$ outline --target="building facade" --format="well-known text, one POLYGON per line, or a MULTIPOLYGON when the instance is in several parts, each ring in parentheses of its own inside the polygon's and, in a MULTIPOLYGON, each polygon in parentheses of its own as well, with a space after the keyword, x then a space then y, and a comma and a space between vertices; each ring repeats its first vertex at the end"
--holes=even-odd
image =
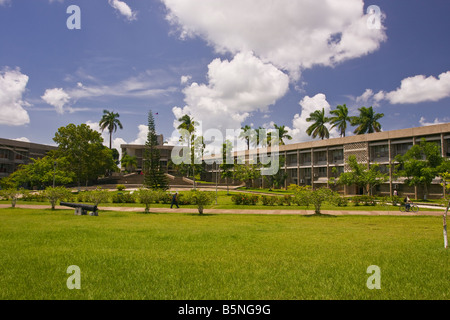
MULTIPOLYGON (((409 195, 415 198, 423 197, 423 189, 406 185, 403 178, 396 178, 393 173, 394 158, 399 154, 403 155, 423 138, 428 142, 435 142, 439 147, 443 157, 450 158, 450 123, 436 125, 397 130, 361 135, 292 144, 279 147, 279 154, 285 158, 285 163, 283 169, 287 175, 285 186, 292 184, 303 185, 309 185, 314 188, 325 187, 330 187, 330 178, 338 178, 340 174, 349 170, 347 163, 350 156, 354 155, 359 163, 363 163, 370 167, 371 165, 378 164, 381 171, 389 175, 389 180, 375 189, 374 193, 386 196, 393 195, 395 189, 399 195, 409 195)), ((444 191, 440 181, 437 177, 433 182, 429 195, 431 197, 441 197, 444 191)), ((337 191, 347 195, 363 194, 361 190, 355 186, 351 187, 337 186, 337 191)), ((234 153, 234 157, 243 157, 247 161, 257 156, 259 150, 249 150, 234 153)), ((208 180, 215 181, 216 166, 210 165, 206 167, 209 174, 208 180)), ((265 180, 261 179, 254 181, 255 187, 265 186, 265 180)))
POLYGON ((19 141, 0 138, 0 178, 7 177, 18 169, 20 165, 24 165, 29 164, 32 160, 30 159, 39 159, 44 157, 49 151, 57 149, 58 148, 52 146, 33 143, 19 141))
MULTIPOLYGON (((132 157, 136 157, 137 165, 134 169, 137 173, 142 173, 145 159, 145 153, 146 147, 145 145, 129 144, 124 144, 120 146, 122 150, 122 155, 127 154, 132 157)), ((157 148, 160 153, 160 162, 161 168, 163 168, 166 173, 172 172, 172 168, 170 160, 173 146, 163 145, 163 135, 157 135, 157 144, 158 142, 157 148)), ((121 168, 124 170, 126 168, 121 168)))

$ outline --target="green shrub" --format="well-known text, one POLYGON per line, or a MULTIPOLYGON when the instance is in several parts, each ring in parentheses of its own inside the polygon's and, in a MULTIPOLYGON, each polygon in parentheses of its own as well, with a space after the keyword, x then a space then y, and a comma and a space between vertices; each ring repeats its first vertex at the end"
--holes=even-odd
POLYGON ((261 196, 262 205, 269 206, 273 206, 277 200, 275 196, 270 196, 265 195, 261 196))
POLYGON ((293 196, 288 195, 284 195, 284 203, 289 206, 291 206, 292 202, 293 202, 293 196))
POLYGON ((69 191, 64 187, 47 187, 44 192, 45 197, 48 199, 51 204, 52 211, 53 209, 54 211, 57 201, 63 199, 68 195, 70 191, 69 191))
POLYGON ((24 201, 42 202, 46 201, 46 198, 43 192, 31 192, 28 190, 26 190, 22 196, 21 200, 24 201))
POLYGON ((117 186, 116 184, 116 188, 118 191, 122 191, 126 189, 125 185, 119 184, 117 186))
POLYGON ((100 203, 104 203, 109 202, 110 195, 108 190, 105 190, 100 187, 97 187, 97 189, 89 192, 86 197, 87 197, 88 201, 94 203, 94 205, 98 206, 100 203))
POLYGON ((157 201, 159 196, 158 192, 150 189, 140 188, 136 193, 140 203, 145 204, 145 213, 149 213, 150 211, 150 206, 153 202, 157 201))
POLYGON ((232 195, 231 199, 235 205, 255 205, 257 204, 259 200, 259 196, 255 195, 247 194, 243 193, 241 194, 236 194, 232 195))
POLYGON ((199 214, 203 214, 203 210, 205 205, 208 205, 212 203, 215 197, 213 192, 208 191, 204 191, 192 190, 188 193, 189 197, 192 204, 197 205, 198 210, 199 214))
POLYGON ((366 206, 373 206, 376 204, 374 196, 362 195, 358 196, 354 196, 352 199, 352 203, 353 202, 355 206, 363 205, 366 206))
MULTIPOLYGON (((178 204, 181 205, 189 205, 193 204, 192 201, 191 197, 191 193, 189 192, 187 193, 179 193, 178 196, 178 204)), ((170 202, 168 203, 171 203, 172 199, 171 195, 170 197, 170 202)))
MULTIPOLYGON (((172 195, 169 193, 165 192, 161 192, 160 194, 159 192, 159 202, 165 204, 170 204, 172 200, 172 195)), ((178 197, 180 195, 179 193, 178 197)))
POLYGON ((134 194, 132 193, 127 192, 123 193, 120 192, 116 193, 112 196, 112 202, 115 203, 134 203, 136 202, 136 198, 134 194))
POLYGON ((285 204, 285 200, 284 197, 277 196, 275 197, 276 201, 276 204, 282 206, 285 204))

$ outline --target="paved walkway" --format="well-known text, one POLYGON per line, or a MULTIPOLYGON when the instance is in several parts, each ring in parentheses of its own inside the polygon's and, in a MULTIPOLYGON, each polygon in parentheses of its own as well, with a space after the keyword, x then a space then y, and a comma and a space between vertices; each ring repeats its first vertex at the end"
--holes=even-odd
MULTIPOLYGON (((403 213, 398 210, 386 211, 372 211, 340 210, 322 210, 321 213, 327 215, 337 216, 344 215, 359 215, 378 216, 382 215, 395 216, 441 216, 445 213, 445 208, 441 211, 427 211, 421 210, 417 213, 403 213)), ((204 214, 257 214, 290 215, 314 215, 314 210, 270 209, 265 210, 251 209, 240 210, 232 209, 204 209, 204 214)), ((177 212, 198 214, 198 210, 191 208, 182 208, 184 207, 170 209, 170 207, 162 208, 156 208, 150 207, 150 213, 170 213, 177 212)), ((144 207, 113 207, 99 206, 99 211, 144 212, 144 207)), ((15 208, 34 209, 49 209, 50 205, 30 205, 18 204, 15 208)), ((0 208, 10 208, 10 204, 0 204, 0 208)), ((63 206, 56 206, 56 209, 70 209, 70 208, 63 206)))

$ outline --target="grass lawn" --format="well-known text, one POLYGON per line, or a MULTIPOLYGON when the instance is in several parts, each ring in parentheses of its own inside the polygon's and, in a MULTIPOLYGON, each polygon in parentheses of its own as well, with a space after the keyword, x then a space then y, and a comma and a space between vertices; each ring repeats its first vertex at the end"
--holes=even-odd
POLYGON ((0 299, 196 299, 254 299, 449 299, 449 251, 443 248, 442 229, 442 218, 429 216, 413 217, 373 216, 217 215, 198 215, 180 213, 154 214, 103 212, 97 217, 73 215, 73 210, 56 210, 0 209, 0 250, 2 254, 0 261, 0 299), (65 284, 69 276, 66 271, 72 264, 81 268, 81 290, 69 290, 65 284), (379 265, 381 272, 381 290, 369 290, 365 284, 370 275, 366 271, 370 265, 379 265))

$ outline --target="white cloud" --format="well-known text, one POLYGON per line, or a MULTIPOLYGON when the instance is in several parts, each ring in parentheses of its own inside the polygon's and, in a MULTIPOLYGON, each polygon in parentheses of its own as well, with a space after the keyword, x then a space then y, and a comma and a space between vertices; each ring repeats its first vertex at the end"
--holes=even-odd
POLYGON ((129 21, 136 20, 137 13, 132 10, 129 6, 128 4, 123 1, 117 0, 107 0, 111 7, 112 7, 116 10, 129 21))
POLYGON ((63 114, 65 110, 64 111, 64 106, 69 103, 70 99, 70 96, 61 88, 55 88, 53 89, 47 89, 44 94, 41 98, 48 104, 53 106, 58 114, 63 114))
MULTIPOLYGON (((289 85, 288 76, 270 64, 264 63, 249 52, 237 54, 232 61, 216 59, 209 64, 208 78, 209 84, 193 83, 184 89, 186 106, 184 108, 174 107, 172 111, 176 119, 187 113, 196 121, 203 123, 203 132, 210 128, 220 129, 224 134, 226 129, 239 129, 242 123, 249 117, 252 112, 265 111, 287 92, 289 85)), ((178 121, 174 120, 174 128, 178 126, 178 121)))
POLYGON ((31 141, 27 138, 25 137, 21 137, 19 138, 14 139, 12 140, 18 141, 25 142, 29 143, 31 141))
POLYGON ((192 77, 190 76, 181 76, 180 81, 180 82, 182 85, 186 84, 190 81, 192 77))
MULTIPOLYGON (((309 118, 310 114, 317 110, 321 110, 323 108, 325 111, 325 115, 328 116, 331 109, 331 107, 326 98, 325 94, 320 93, 312 97, 306 96, 298 103, 301 107, 301 113, 295 115, 292 124, 293 128, 289 131, 293 138, 290 142, 292 143, 296 142, 300 142, 312 140, 312 138, 307 135, 306 131, 309 126, 312 125, 312 122, 307 122, 306 119, 309 118)), ((334 129, 329 129, 330 134, 330 138, 339 137, 339 134, 336 128, 332 128, 334 129)))
POLYGON ((306 0, 279 0, 275 1, 247 0, 209 1, 181 0, 163 0, 168 10, 166 18, 177 30, 182 38, 186 38, 198 36, 204 39, 220 53, 230 52, 234 54, 244 51, 252 51, 264 61, 269 61, 279 68, 288 71, 294 79, 298 79, 302 70, 317 65, 331 66, 349 59, 360 57, 377 50, 382 42, 386 40, 385 28, 381 25, 381 29, 370 29, 367 24, 369 16, 364 13, 364 4, 362 0, 343 0, 339 1, 319 0, 314 1, 306 0))
POLYGON ((426 77, 423 75, 419 75, 403 79, 400 86, 397 90, 386 93, 385 98, 392 104, 405 104, 409 103, 413 104, 423 102, 430 101, 434 102, 445 98, 450 97, 450 71, 441 74, 436 78, 432 76, 426 77))
POLYGON ((68 105, 73 104, 82 99, 92 99, 109 96, 112 97, 125 97, 146 99, 168 94, 176 91, 176 87, 160 88, 154 88, 155 84, 146 73, 140 75, 128 78, 115 84, 109 85, 95 84, 97 85, 87 85, 80 82, 77 82, 76 86, 71 88, 59 88, 47 89, 42 97, 45 102, 54 107, 59 114, 62 114, 67 111, 71 113, 79 111, 89 110, 85 108, 74 108, 68 105))
POLYGON ((426 117, 421 117, 419 121, 420 125, 423 126, 428 126, 433 125, 446 123, 450 122, 450 118, 448 117, 446 117, 441 120, 438 118, 434 118, 436 119, 432 122, 427 122, 425 118, 426 117))
POLYGON ((0 125, 17 126, 28 124, 30 120, 28 113, 23 107, 28 105, 23 99, 23 98, 29 78, 27 75, 21 73, 19 69, 11 70, 7 69, 3 71, 0 70, 0 125))
POLYGON ((11 1, 9 0, 0 0, 0 6, 5 5, 5 6, 11 3, 11 1))
POLYGON ((372 89, 366 89, 364 93, 360 96, 359 96, 354 99, 356 103, 360 106, 362 105, 366 106, 370 106, 377 107, 380 105, 380 101, 384 99, 386 94, 382 91, 381 91, 375 94, 374 93, 372 89))
POLYGON ((138 128, 138 134, 136 139, 129 144, 145 145, 146 141, 147 141, 148 129, 148 125, 139 125, 138 128))

